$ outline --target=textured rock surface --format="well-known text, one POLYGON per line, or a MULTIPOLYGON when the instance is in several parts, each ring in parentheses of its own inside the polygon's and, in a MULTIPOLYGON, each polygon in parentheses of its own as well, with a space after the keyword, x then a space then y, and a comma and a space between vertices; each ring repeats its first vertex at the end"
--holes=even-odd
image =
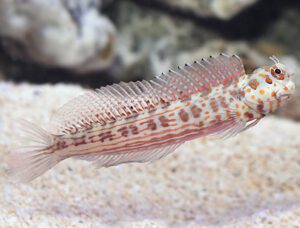
POLYGON ((103 225, 129 227, 165 227, 171 224, 179 226, 197 225, 201 227, 212 225, 234 227, 255 226, 278 227, 299 226, 300 216, 299 190, 300 184, 300 124, 276 117, 267 117, 254 128, 226 141, 215 141, 204 138, 187 143, 165 159, 149 164, 130 164, 104 169, 96 170, 84 161, 68 160, 60 164, 42 177, 27 185, 12 183, 6 177, 7 166, 5 157, 15 144, 18 133, 13 124, 14 118, 22 117, 41 125, 45 124, 52 112, 69 99, 85 91, 79 87, 62 85, 48 86, 15 85, 1 82, 0 87, 0 184, 2 191, 0 198, 0 227, 30 227, 34 226, 55 227, 69 226, 82 227, 103 225))
POLYGON ((36 1, 38 0, 20 1, 1 0, 0 3, 0 21, 1 25, 0 32, 0 36, 12 42, 5 47, 9 52, 20 55, 29 62, 32 61, 48 66, 66 68, 81 72, 95 71, 106 67, 111 64, 114 53, 115 38, 115 30, 113 24, 105 17, 99 14, 98 9, 100 1, 96 0, 81 1, 75 0, 36 1))
MULTIPOLYGON (((297 10, 291 8, 285 11, 278 20, 274 20, 271 26, 267 26, 264 33, 255 30, 252 25, 249 29, 253 39, 244 39, 245 35, 239 38, 238 31, 246 26, 241 22, 231 28, 230 23, 218 23, 210 21, 206 21, 207 27, 197 23, 202 19, 179 17, 174 13, 170 15, 164 10, 155 10, 143 6, 143 4, 136 5, 126 0, 115 5, 113 17, 113 21, 116 26, 118 31, 119 41, 116 48, 119 57, 123 65, 123 70, 119 71, 124 75, 120 77, 128 80, 136 78, 149 78, 159 74, 177 66, 205 57, 223 52, 230 54, 239 54, 246 62, 247 68, 252 68, 258 65, 265 63, 268 57, 274 54, 281 58, 282 56, 292 58, 297 62, 297 35, 298 29, 297 10), (224 33, 231 33, 234 40, 226 39, 224 33), (290 31, 288 24, 291 24, 291 36, 285 36, 290 31), (209 25, 214 28, 209 30, 209 25), (290 41, 294 38, 295 42, 290 41)), ((188 1, 182 1, 181 5, 192 4, 188 1)), ((199 1, 199 4, 204 4, 206 1, 199 1)), ((210 0, 205 3, 209 5, 210 0)), ((257 22, 254 27, 258 27, 257 22)), ((250 25, 251 21, 247 21, 250 25)))
POLYGON ((41 0, 16 1, 2 0, 0 4, 0 21, 2 25, 0 32, 9 39, 0 40, 0 69, 6 77, 17 81, 28 80, 36 83, 47 82, 79 82, 94 87, 113 81, 149 78, 186 62, 184 56, 191 61, 223 51, 233 52, 249 59, 249 68, 253 64, 261 64, 270 55, 288 56, 295 59, 299 62, 299 21, 300 9, 295 1, 274 1, 271 5, 266 1, 244 0, 186 0, 182 1, 174 0, 155 1, 143 0, 117 1, 107 0, 57 0, 51 1, 51 7, 44 8, 50 4, 41 0), (231 19, 226 20, 219 17, 217 8, 231 19), (223 42, 219 48, 210 45, 217 40, 223 42), (77 77, 79 70, 86 82, 79 81, 77 77), (2 50, 8 50, 14 55, 4 55, 2 50), (113 46, 117 57, 111 62, 113 55, 113 46), (21 46, 11 42, 13 37, 21 46), (201 56, 199 50, 207 50, 201 56), (33 57, 38 63, 30 62, 33 57), (31 16, 31 11, 38 12, 31 16), (110 23, 103 15, 109 17, 110 23), (103 72, 103 67, 109 65, 103 72), (117 28, 112 31, 110 27, 117 28), (43 63, 50 64, 46 67, 43 63), (234 12, 235 17, 230 16, 234 12), (237 15, 236 9, 240 10, 237 15))
POLYGON ((190 50, 207 40, 216 36, 210 32, 200 28, 195 29, 193 23, 189 21, 183 21, 178 18, 173 18, 166 14, 156 11, 147 10, 129 2, 122 2, 117 5, 114 21, 118 30, 119 41, 116 48, 124 69, 121 73, 125 75, 122 77, 127 79, 138 78, 149 78, 167 71, 176 64, 176 58, 181 52, 190 50))
POLYGON ((177 7, 184 10, 189 10, 193 12, 202 17, 213 16, 223 19, 229 19, 239 13, 244 9, 258 1, 256 0, 226 0, 228 1, 220 0, 183 0, 185 1, 179 0, 165 0, 163 1, 174 7, 177 7))
POLYGON ((299 59, 300 55, 299 48, 300 50, 300 40, 294 37, 299 37, 300 33, 299 29, 300 25, 300 5, 298 1, 298 6, 292 7, 290 9, 286 9, 281 11, 282 15, 273 25, 267 28, 265 35, 262 39, 270 43, 276 43, 281 46, 281 50, 276 50, 279 51, 284 52, 287 54, 295 56, 299 59))

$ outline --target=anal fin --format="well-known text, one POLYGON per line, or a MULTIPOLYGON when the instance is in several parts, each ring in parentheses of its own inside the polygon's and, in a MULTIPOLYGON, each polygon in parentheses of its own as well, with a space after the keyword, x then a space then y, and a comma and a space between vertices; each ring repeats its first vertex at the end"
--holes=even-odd
POLYGON ((132 150, 119 153, 102 154, 84 155, 76 157, 74 158, 82 159, 88 161, 93 161, 94 165, 98 168, 103 167, 108 167, 117 165, 125 163, 138 163, 151 162, 162 158, 166 156, 177 149, 181 144, 171 144, 173 145, 162 146, 153 148, 132 150))

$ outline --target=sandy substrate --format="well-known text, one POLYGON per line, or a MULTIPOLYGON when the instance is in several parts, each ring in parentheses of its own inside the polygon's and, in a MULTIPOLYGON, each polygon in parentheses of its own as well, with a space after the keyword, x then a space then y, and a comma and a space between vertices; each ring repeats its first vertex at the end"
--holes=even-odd
POLYGON ((264 118, 256 127, 233 138, 223 141, 217 141, 205 138, 195 140, 184 145, 171 155, 159 161, 148 164, 129 164, 110 168, 94 169, 88 162, 76 160, 66 160, 44 175, 29 184, 14 183, 7 179, 6 174, 7 170, 6 159, 9 150, 16 145, 18 130, 14 128, 13 120, 20 117, 33 121, 42 126, 46 124, 52 112, 69 99, 85 91, 79 87, 62 85, 46 86, 15 85, 8 83, 0 83, 0 184, 2 191, 0 198, 0 227, 62 227, 94 227, 105 226, 138 227, 197 226, 201 227, 212 226, 243 227, 257 226, 274 227, 300 226, 300 123, 273 117, 264 118))

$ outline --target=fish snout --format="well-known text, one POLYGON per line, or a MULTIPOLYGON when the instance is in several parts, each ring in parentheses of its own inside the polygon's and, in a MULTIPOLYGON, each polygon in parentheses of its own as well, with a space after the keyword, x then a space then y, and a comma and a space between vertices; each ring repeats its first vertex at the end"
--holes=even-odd
POLYGON ((295 90, 295 86, 294 82, 291 81, 286 84, 286 86, 282 89, 284 90, 278 91, 277 91, 276 95, 276 99, 281 100, 286 100, 288 99, 294 94, 295 90))

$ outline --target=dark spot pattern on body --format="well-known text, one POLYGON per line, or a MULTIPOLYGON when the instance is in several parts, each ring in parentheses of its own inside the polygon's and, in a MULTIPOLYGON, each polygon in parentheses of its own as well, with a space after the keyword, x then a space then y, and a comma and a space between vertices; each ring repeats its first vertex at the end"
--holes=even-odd
POLYGON ((124 137, 128 137, 129 133, 129 132, 127 127, 122 127, 116 130, 119 132, 121 132, 121 135, 124 137))
POLYGON ((204 126, 204 122, 202 121, 200 122, 199 123, 199 127, 203 127, 204 126))
POLYGON ((194 118, 199 118, 201 114, 202 110, 202 109, 195 105, 194 104, 191 108, 191 111, 194 118))
POLYGON ((218 105, 215 99, 216 98, 211 98, 210 101, 210 105, 214 113, 215 111, 215 113, 218 112, 218 105))
POLYGON ((245 111, 244 116, 250 119, 252 119, 254 117, 253 113, 247 112, 246 113, 245 111))
POLYGON ((157 126, 154 120, 152 119, 145 121, 140 123, 140 125, 147 124, 147 129, 152 130, 153 131, 157 129, 157 126))
POLYGON ((98 136, 100 137, 99 141, 103 142, 107 139, 111 141, 113 140, 113 136, 115 135, 112 135, 111 131, 107 131, 107 132, 102 133, 98 136))
POLYGON ((59 140, 56 144, 54 150, 54 151, 57 150, 61 150, 67 148, 68 146, 66 142, 62 140, 59 140))
POLYGON ((131 129, 131 133, 134 134, 134 135, 139 133, 138 128, 138 127, 134 125, 130 125, 129 128, 131 129))
POLYGON ((159 119, 160 122, 162 127, 168 127, 169 126, 168 119, 164 116, 160 116, 159 119))
POLYGON ((183 122, 187 122, 189 120, 189 116, 187 112, 183 109, 182 108, 179 112, 179 116, 180 118, 183 122))
POLYGON ((87 137, 84 135, 79 137, 74 137, 72 138, 74 146, 76 146, 81 145, 86 143, 85 138, 87 137))
POLYGON ((264 106, 262 102, 261 104, 259 104, 257 105, 257 109, 259 112, 263 112, 264 110, 264 106))

